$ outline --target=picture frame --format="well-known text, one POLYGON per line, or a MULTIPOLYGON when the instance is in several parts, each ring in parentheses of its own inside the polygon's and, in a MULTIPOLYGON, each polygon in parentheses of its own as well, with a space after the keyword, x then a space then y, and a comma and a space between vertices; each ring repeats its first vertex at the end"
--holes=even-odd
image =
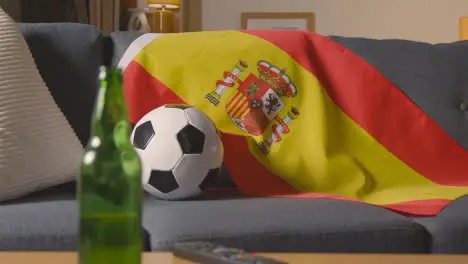
POLYGON ((311 12, 242 12, 241 15, 241 29, 266 29, 301 30, 305 30, 315 32, 315 13, 311 12))

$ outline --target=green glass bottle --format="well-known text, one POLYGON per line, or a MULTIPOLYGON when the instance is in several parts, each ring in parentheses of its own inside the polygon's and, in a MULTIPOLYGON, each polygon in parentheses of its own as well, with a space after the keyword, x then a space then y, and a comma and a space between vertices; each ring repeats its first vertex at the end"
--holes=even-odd
POLYGON ((77 186, 80 216, 79 229, 79 243, 78 247, 80 264, 140 264, 142 247, 141 210, 142 202, 141 165, 140 160, 130 141, 131 126, 128 120, 128 113, 123 91, 123 83, 122 72, 118 69, 101 67, 99 75, 100 86, 92 119, 91 134, 89 142, 85 149, 77 186))

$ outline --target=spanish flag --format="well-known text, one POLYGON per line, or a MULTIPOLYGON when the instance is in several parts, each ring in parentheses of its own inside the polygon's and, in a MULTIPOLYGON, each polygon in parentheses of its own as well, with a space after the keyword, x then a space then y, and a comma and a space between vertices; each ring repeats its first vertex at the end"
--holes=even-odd
POLYGON ((420 215, 434 215, 451 201, 468 193, 468 152, 406 95, 365 60, 331 38, 304 31, 223 31, 169 34, 144 34, 134 41, 127 50, 118 66, 124 69, 125 90, 130 112, 130 121, 135 123, 148 112, 164 104, 191 104, 206 113, 216 124, 222 135, 225 151, 225 163, 234 181, 243 193, 250 196, 346 199, 375 205, 406 213, 420 215))

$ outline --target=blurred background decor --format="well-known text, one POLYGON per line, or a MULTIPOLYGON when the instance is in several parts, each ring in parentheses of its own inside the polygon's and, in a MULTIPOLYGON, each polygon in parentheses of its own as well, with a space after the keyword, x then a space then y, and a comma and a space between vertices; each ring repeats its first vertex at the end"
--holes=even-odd
POLYGON ((144 14, 147 17, 148 27, 139 28, 142 30, 146 28, 147 31, 168 33, 177 32, 183 32, 200 31, 202 27, 201 20, 202 0, 0 0, 0 6, 17 22, 39 23, 62 22, 74 22, 90 24, 100 28, 107 35, 113 31, 122 30, 129 30, 130 18, 136 15, 141 18, 144 14))
POLYGON ((315 14, 312 12, 245 12, 241 14, 241 29, 270 29, 293 30, 305 30, 315 32, 315 14))
POLYGON ((89 24, 93 25, 101 29, 105 35, 107 35, 114 31, 117 31, 126 26, 120 21, 126 17, 124 12, 126 5, 122 6, 122 4, 131 4, 136 1, 116 0, 88 0, 89 20, 89 24))
POLYGON ((0 6, 17 22, 37 23, 60 22, 72 22, 87 23, 88 21, 87 6, 87 0, 0 0, 0 6))
POLYGON ((179 26, 180 14, 180 0, 148 0, 147 7, 139 8, 129 9, 130 17, 127 30, 132 30, 139 31, 143 33, 153 32, 158 33, 174 33, 182 31, 179 26))
POLYGON ((135 30, 143 32, 173 33, 180 32, 197 31, 201 30, 201 6, 202 0, 89 0, 89 4, 90 24, 95 25, 101 28, 105 34, 118 30, 135 30))
POLYGON ((148 0, 148 6, 155 9, 157 11, 155 12, 156 18, 153 22, 152 28, 152 32, 165 33, 173 33, 181 31, 179 28, 179 20, 180 4, 180 0, 148 0))
POLYGON ((468 17, 461 17, 459 20, 459 40, 468 40, 468 17))

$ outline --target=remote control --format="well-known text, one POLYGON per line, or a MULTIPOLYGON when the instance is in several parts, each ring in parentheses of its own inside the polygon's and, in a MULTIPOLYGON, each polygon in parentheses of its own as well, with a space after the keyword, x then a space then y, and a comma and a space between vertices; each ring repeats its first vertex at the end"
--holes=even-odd
POLYGON ((224 247, 224 246, 208 242, 200 241, 196 241, 192 242, 183 242, 175 243, 172 251, 175 256, 181 258, 198 263, 205 264, 287 264, 287 262, 254 255, 239 249, 224 247))

